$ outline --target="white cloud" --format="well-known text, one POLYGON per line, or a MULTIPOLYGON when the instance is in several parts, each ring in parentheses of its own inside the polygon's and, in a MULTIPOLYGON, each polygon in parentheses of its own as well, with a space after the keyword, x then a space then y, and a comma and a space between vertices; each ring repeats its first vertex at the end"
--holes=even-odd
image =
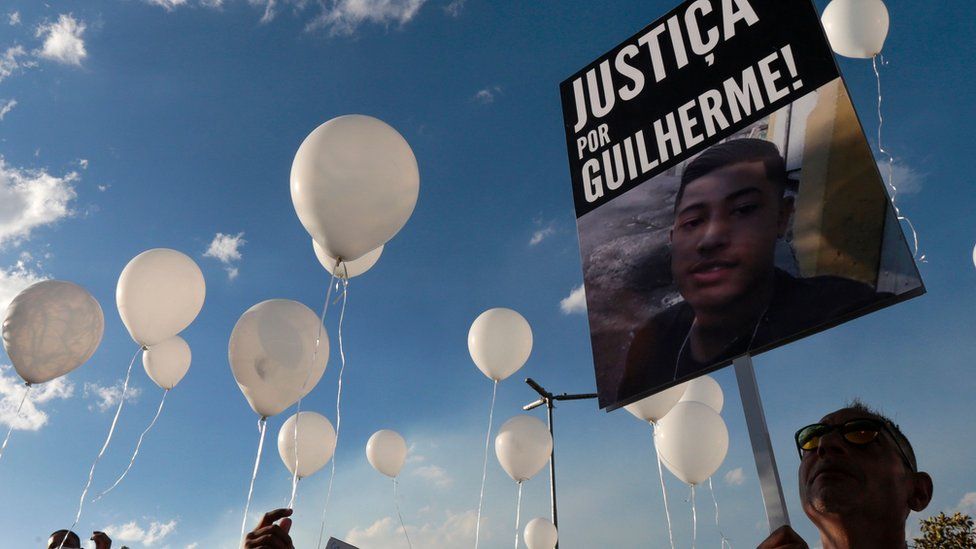
POLYGON ((7 165, 4 159, 0 156, 0 247, 9 242, 29 238, 31 231, 38 227, 53 223, 71 214, 69 205, 77 197, 72 183, 78 179, 78 174, 72 171, 62 177, 56 177, 42 170, 23 170, 7 165))
POLYGON ((42 24, 37 28, 36 36, 45 38, 41 49, 36 52, 38 56, 57 62, 65 64, 78 65, 88 56, 82 36, 87 27, 84 23, 75 19, 69 14, 60 14, 57 23, 42 24))
POLYGON ((39 409, 38 405, 57 399, 67 399, 72 397, 74 392, 74 385, 64 377, 58 378, 48 382, 32 387, 29 398, 24 402, 18 415, 17 409, 23 399, 25 387, 24 383, 11 366, 7 365, 0 365, 0 423, 16 430, 24 430, 37 431, 47 424, 48 416, 45 412, 39 409))
POLYGON ((473 97, 474 100, 483 104, 492 104, 497 96, 502 93, 502 88, 499 86, 493 86, 479 90, 473 97))
POLYGON ((453 479, 449 475, 446 470, 441 467, 434 465, 425 465, 412 470, 411 473, 433 483, 434 484, 439 487, 445 487, 449 486, 453 483, 453 479))
POLYGON ((9 13, 8 17, 8 21, 9 25, 14 26, 19 25, 21 22, 20 14, 19 11, 14 11, 9 13))
MULTIPOLYGON (((151 521, 147 527, 143 528, 135 521, 130 522, 119 525, 111 525, 104 528, 104 532, 112 538, 120 542, 131 543, 140 543, 145 546, 149 547, 164 539, 170 534, 175 531, 177 524, 177 520, 171 520, 164 523, 156 521, 151 521)), ((188 548, 197 546, 195 544, 191 544, 188 548)))
MULTIPOLYGON (((84 398, 94 398, 96 401, 94 406, 89 406, 90 411, 96 408, 102 412, 108 411, 118 405, 124 383, 121 380, 114 385, 108 386, 102 386, 96 383, 85 382, 84 387, 84 398)), ((142 393, 142 389, 130 385, 126 391, 126 402, 135 402, 142 393)))
POLYGON ((444 11, 451 17, 458 17, 460 14, 466 1, 467 0, 452 0, 448 5, 444 7, 444 11))
POLYGON ((727 485, 732 486, 740 486, 744 484, 745 480, 745 474, 743 468, 740 467, 729 471, 724 475, 724 481, 727 485))
POLYGON ((921 191, 926 174, 921 173, 910 166, 899 160, 894 160, 889 169, 889 162, 880 159, 877 163, 880 174, 886 185, 889 185, 889 192, 891 192, 891 184, 897 189, 896 200, 898 195, 911 194, 917 193, 921 191))
POLYGON ((7 114, 17 105, 17 102, 14 98, 3 103, 0 107, 0 121, 2 121, 7 114))
POLYGON ((231 280, 235 279, 239 273, 238 267, 234 263, 239 261, 243 258, 240 249, 246 242, 243 238, 244 234, 243 232, 233 235, 217 232, 203 255, 209 257, 216 259, 222 263, 231 280))
POLYGON ((329 0, 328 6, 323 6, 323 11, 306 26, 306 30, 314 30, 322 28, 328 29, 332 35, 351 34, 363 23, 371 23, 385 25, 394 23, 403 25, 412 20, 427 0, 329 0))
POLYGON ((27 265, 27 260, 21 258, 13 267, 6 269, 0 267, 0 318, 4 318, 7 307, 16 295, 29 286, 37 282, 48 279, 49 278, 37 272, 27 265))
MULTIPOLYGON (((475 526, 477 519, 476 511, 472 510, 459 514, 448 513, 442 522, 426 523, 420 526, 405 525, 413 547, 435 547, 439 549, 467 549, 474 536, 475 526)), ((385 517, 362 529, 352 528, 345 537, 346 541, 363 549, 382 549, 404 545, 404 536, 398 521, 391 517, 385 517)))
POLYGON ((187 1, 185 0, 147 0, 149 4, 155 5, 163 8, 168 11, 172 11, 174 9, 181 6, 186 5, 187 1))
POLYGON ((585 291, 583 285, 580 285, 573 289, 568 296, 560 301, 560 310, 567 315, 577 313, 585 313, 586 311, 585 291))
POLYGON ((962 513, 972 515, 970 516, 976 515, 976 492, 969 492, 964 494, 956 508, 956 510, 962 513))
POLYGON ((83 158, 78 160, 78 163, 81 169, 85 170, 89 167, 89 163, 88 159, 83 158))
POLYGON ((19 59, 27 54, 26 50, 21 46, 14 46, 6 49, 0 59, 0 82, 10 76, 17 70, 21 68, 31 66, 31 63, 22 63, 19 59))
POLYGON ((199 545, 199 543, 198 542, 194 542, 187 545, 186 545, 185 549, 197 549, 199 545))
POLYGON ((531 246, 537 245, 550 236, 552 236, 556 231, 554 226, 551 224, 547 226, 542 228, 535 231, 530 239, 529 244, 531 246))

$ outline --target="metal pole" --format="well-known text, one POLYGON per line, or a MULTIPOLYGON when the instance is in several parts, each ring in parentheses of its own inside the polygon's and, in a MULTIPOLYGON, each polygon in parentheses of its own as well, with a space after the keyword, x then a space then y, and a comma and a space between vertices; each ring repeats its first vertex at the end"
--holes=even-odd
MULTIPOLYGON (((555 468, 554 462, 555 460, 555 439, 553 431, 553 411, 554 405, 551 398, 546 398, 549 430, 553 441, 553 447, 550 459, 550 468, 551 502, 551 509, 552 521, 558 532, 558 521, 556 499, 556 491, 555 468)), ((559 549, 558 537, 554 549, 559 549)))
MULTIPOLYGON (((547 406, 547 412, 549 431, 553 439, 553 448, 550 458, 550 475, 551 509, 552 521, 558 532, 558 524, 556 490, 555 475, 555 439, 553 429, 553 415, 554 401, 559 400, 580 400, 597 398, 597 393, 579 394, 571 394, 554 395, 543 388, 536 382, 530 378, 526 378, 525 382, 542 397, 527 405, 523 406, 523 410, 528 411, 544 404, 547 406)), ((558 539, 554 549, 559 549, 558 539)))
POLYGON ((761 486, 761 491, 766 512, 770 534, 781 526, 789 525, 788 511, 778 472, 761 401, 753 364, 750 355, 744 355, 733 360, 736 377, 761 486))

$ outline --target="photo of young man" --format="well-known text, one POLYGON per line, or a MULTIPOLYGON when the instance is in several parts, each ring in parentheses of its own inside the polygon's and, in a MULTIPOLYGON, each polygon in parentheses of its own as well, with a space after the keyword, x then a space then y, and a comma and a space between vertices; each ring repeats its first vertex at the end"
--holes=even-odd
POLYGON ((794 198, 786 192, 789 185, 784 159, 774 143, 757 138, 741 138, 720 143, 707 149, 685 167, 674 202, 674 220, 670 230, 671 276, 683 300, 652 316, 634 335, 628 351, 624 371, 616 396, 618 402, 722 364, 745 353, 758 350, 836 320, 890 294, 878 293, 868 284, 838 276, 796 277, 775 266, 777 241, 787 234, 794 211, 794 198))

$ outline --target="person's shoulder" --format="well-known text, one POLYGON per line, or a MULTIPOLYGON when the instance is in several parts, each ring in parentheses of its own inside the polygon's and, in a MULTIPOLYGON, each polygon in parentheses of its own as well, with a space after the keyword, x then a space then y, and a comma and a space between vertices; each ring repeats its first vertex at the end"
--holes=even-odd
POLYGON ((623 376, 617 392, 619 400, 641 392, 646 388, 658 383, 663 371, 660 367, 663 363, 673 365, 695 315, 687 302, 681 301, 652 316, 639 328, 634 333, 627 355, 623 376))
POLYGON ((795 277, 777 269, 776 296, 775 308, 779 320, 790 326, 799 323, 806 325, 828 321, 865 306, 890 294, 877 293, 871 285, 844 277, 832 275, 823 275, 804 278, 795 277))

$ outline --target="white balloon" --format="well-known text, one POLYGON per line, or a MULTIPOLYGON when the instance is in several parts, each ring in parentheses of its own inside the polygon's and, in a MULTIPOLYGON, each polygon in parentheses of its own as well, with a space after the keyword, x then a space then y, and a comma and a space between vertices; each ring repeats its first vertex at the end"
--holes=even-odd
POLYGON ((70 282, 47 280, 33 284, 19 293, 8 305, 2 327, 2 338, 4 347, 18 374, 28 383, 33 384, 46 382, 66 374, 90 359, 100 344, 104 328, 103 312, 97 301, 83 288, 70 282))
POLYGON ((694 379, 687 383, 687 387, 682 397, 681 396, 680 402, 690 401, 703 403, 711 408, 717 413, 721 413, 724 403, 724 395, 720 386, 716 380, 710 376, 706 375, 694 379))
POLYGON ((179 251, 158 247, 139 254, 128 263, 119 277, 116 294, 117 306, 122 320, 133 339, 142 346, 152 346, 179 333, 192 323, 202 308, 206 293, 204 277, 200 269, 192 259, 179 251))
POLYGON ((339 278, 351 278, 364 273, 370 269, 378 260, 383 250, 382 245, 357 259, 350 261, 344 261, 340 264, 337 272, 333 271, 336 266, 336 259, 328 255, 322 247, 313 239, 313 248, 316 256, 320 263, 329 273, 334 275, 339 278))
POLYGON ((366 455, 369 462, 377 471, 390 477, 397 477, 406 459, 407 449, 406 443, 402 436, 393 430, 384 429, 374 433, 369 439, 366 446, 366 455))
POLYGON ((528 522, 524 528, 523 533, 523 538, 528 549, 554 549, 558 539, 558 535, 556 527, 549 519, 542 517, 537 517, 528 522))
POLYGON ((889 28, 889 15, 886 7, 882 0, 832 0, 826 7, 822 16, 822 22, 831 46, 835 52, 846 57, 867 59, 875 56, 881 51, 889 28))
POLYGON ((325 370, 329 354, 328 334, 315 313, 303 304, 291 300, 273 299, 256 304, 245 312, 236 323, 229 340, 228 357, 234 377, 252 408, 262 417, 269 417, 280 413, 312 390, 321 378, 325 370), (314 346, 320 333, 321 339, 317 353, 314 346))
POLYGON ((151 347, 143 353, 143 366, 148 376, 161 388, 165 390, 171 389, 179 383, 188 371, 192 358, 192 354, 189 345, 179 336, 174 336, 151 347))
POLYGON ((729 441, 728 430, 720 415, 705 404, 687 401, 676 404, 672 409, 659 423, 655 433, 655 441, 663 463, 676 476, 686 484, 696 485, 708 479, 721 465, 727 453, 729 441))
POLYGON ((516 311, 506 308, 493 308, 483 312, 473 321, 468 334, 468 346, 470 354, 477 367, 488 377, 496 381, 503 380, 517 371, 525 364, 532 350, 533 339, 531 327, 525 318, 516 311))
POLYGON ((650 422, 655 423, 665 416, 681 398, 687 387, 688 383, 686 382, 661 391, 638 401, 625 406, 626 410, 639 419, 650 422))
POLYGON ((498 461, 509 476, 518 482, 530 479, 547 463, 552 453, 553 441, 548 429, 539 419, 526 415, 516 415, 507 421, 501 426, 495 439, 495 451, 498 461))
POLYGON ((354 260, 390 240, 405 224, 414 210, 419 192, 419 173, 416 159, 408 143, 393 127, 373 117, 361 115, 347 115, 335 118, 319 126, 308 135, 299 147, 292 165, 290 183, 292 200, 298 217, 311 236, 319 243, 329 256, 349 261, 354 260))
POLYGON ((330 421, 325 417, 317 413, 308 411, 303 411, 288 418, 279 430, 277 443, 280 456, 284 464, 292 474, 296 475, 296 435, 298 444, 297 473, 298 478, 306 478, 313 474, 323 467, 333 456, 336 444, 336 433, 330 421))

